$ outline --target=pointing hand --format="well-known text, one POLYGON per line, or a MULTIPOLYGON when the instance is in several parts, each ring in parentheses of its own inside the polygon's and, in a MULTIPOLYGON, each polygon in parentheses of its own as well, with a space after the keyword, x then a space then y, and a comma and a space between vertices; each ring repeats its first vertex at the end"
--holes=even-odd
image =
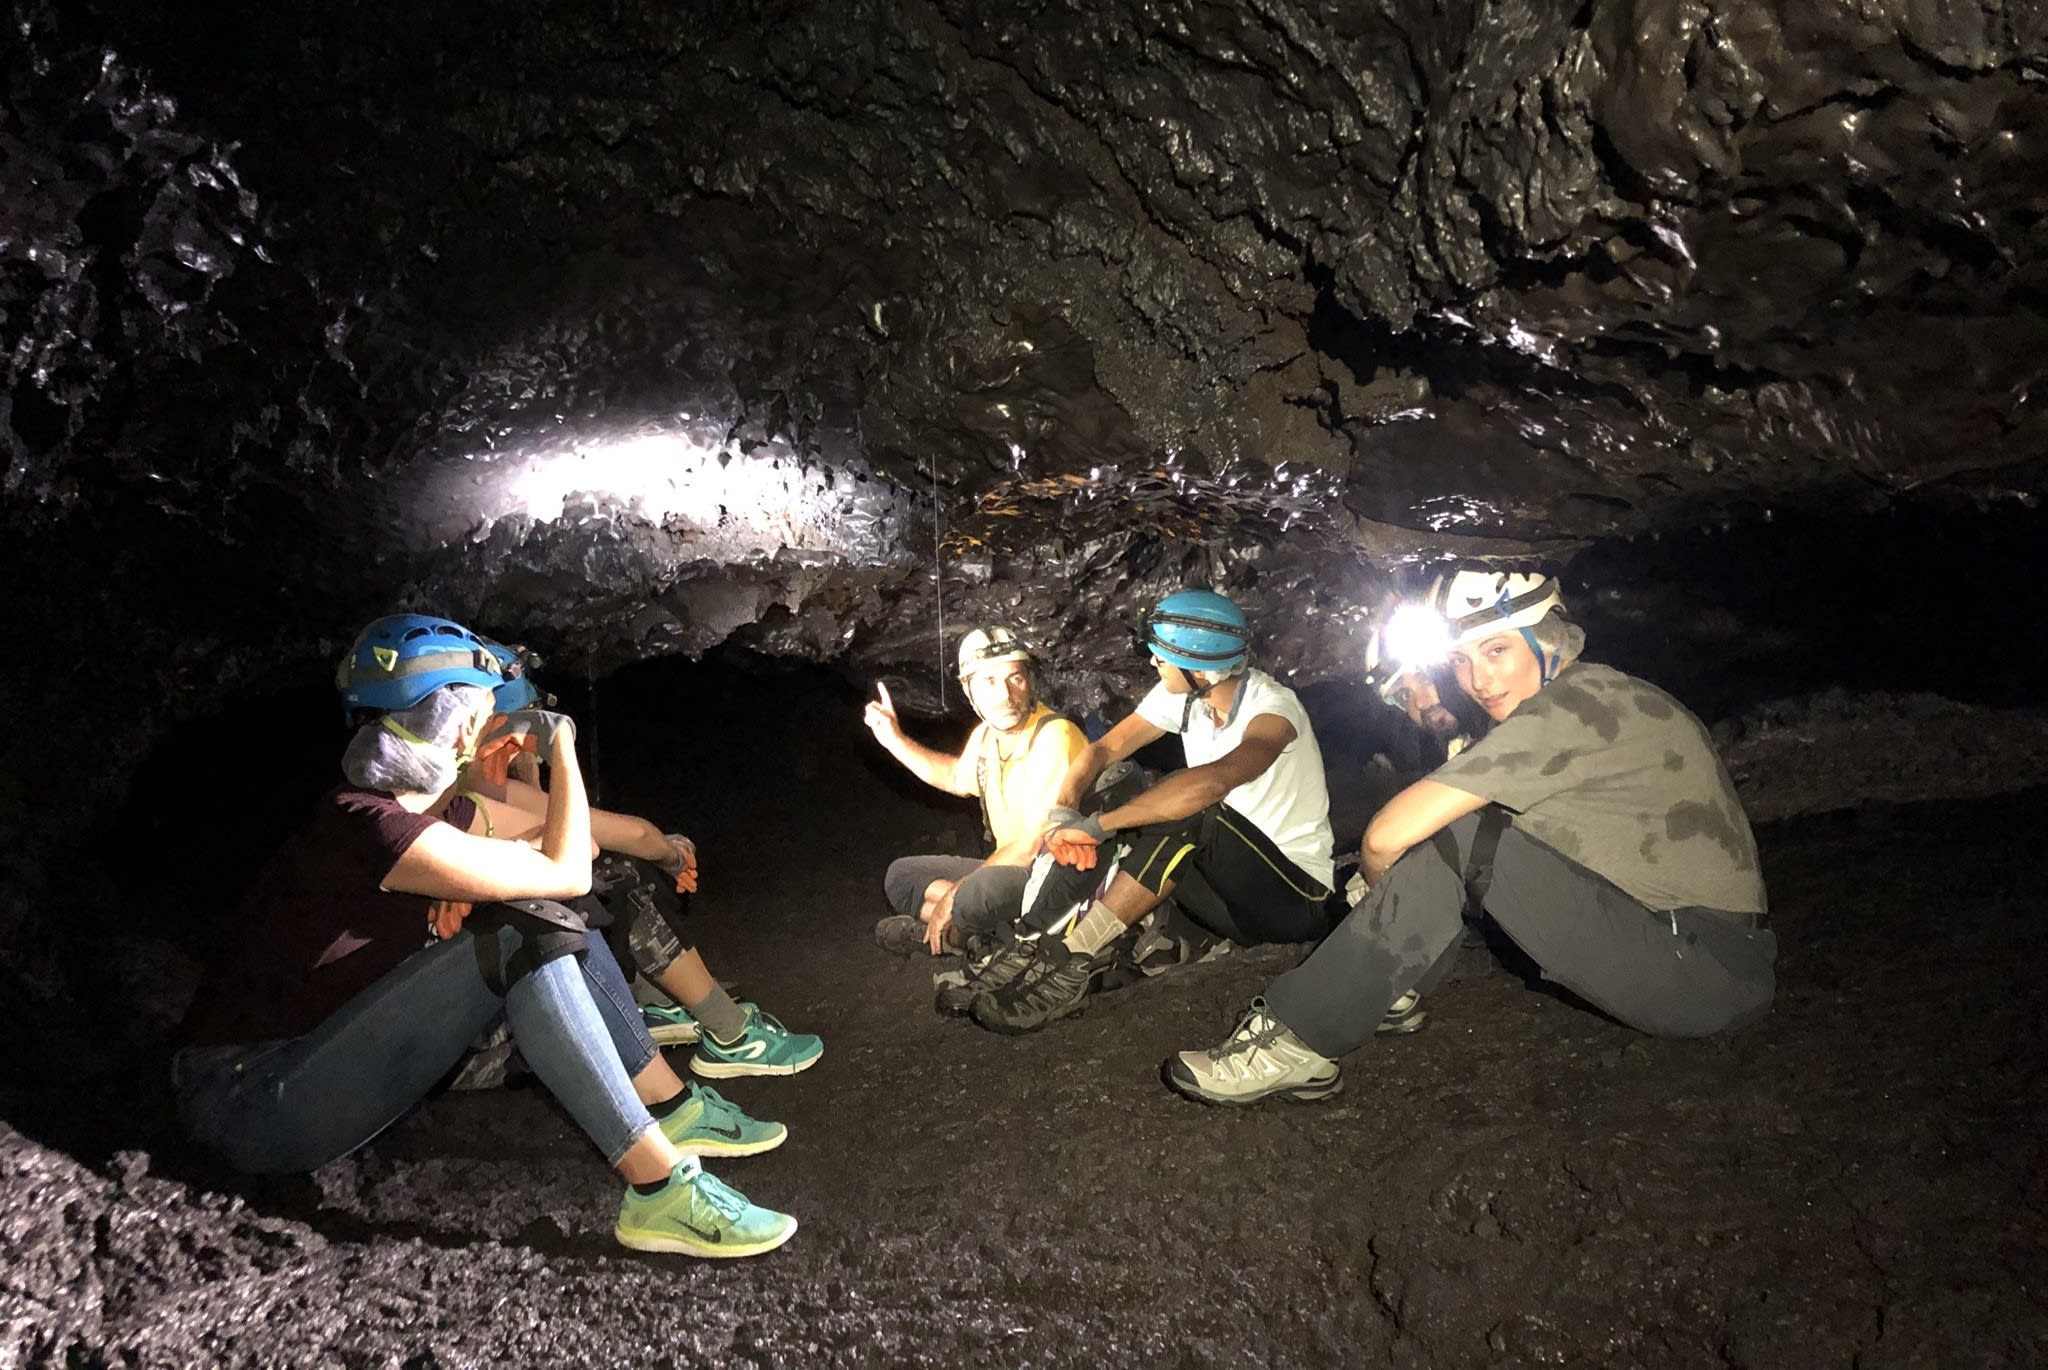
POLYGON ((864 709, 863 720, 879 742, 885 745, 902 735, 896 710, 885 684, 878 682, 876 687, 878 698, 867 702, 864 709))

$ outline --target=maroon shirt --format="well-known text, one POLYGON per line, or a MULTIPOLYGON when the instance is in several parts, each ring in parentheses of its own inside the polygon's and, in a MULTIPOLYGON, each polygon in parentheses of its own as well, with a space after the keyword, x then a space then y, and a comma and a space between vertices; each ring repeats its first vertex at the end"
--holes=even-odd
MULTIPOLYGON (((432 939, 432 911, 436 901, 422 895, 383 891, 378 886, 421 833, 444 818, 406 811, 390 794, 343 785, 322 798, 309 822, 282 847, 259 873, 237 911, 231 947, 207 975, 188 1019, 188 1037, 199 1044, 242 1043, 303 1035, 432 939)), ((471 800, 459 797, 448 805, 444 820, 466 831, 475 813, 471 800)))

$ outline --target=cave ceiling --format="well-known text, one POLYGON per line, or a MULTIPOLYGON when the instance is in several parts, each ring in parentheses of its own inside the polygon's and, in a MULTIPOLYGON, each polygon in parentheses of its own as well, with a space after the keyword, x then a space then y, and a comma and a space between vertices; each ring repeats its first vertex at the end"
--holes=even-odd
POLYGON ((435 605, 593 668, 726 642, 876 665, 930 661, 936 624, 996 614, 1024 621, 1063 669, 1116 652, 1134 605, 1186 579, 1226 585, 1257 609, 1272 658, 1323 675, 1355 662, 1359 614, 1399 568, 1445 555, 1566 557, 1585 544, 1816 505, 1871 507, 1927 487, 2032 499, 2048 420, 2048 20, 2040 5, 1982 0, 1456 0, 989 3, 173 6, 15 4, 0 133, 0 340, 7 356, 5 505, 16 567, 92 567, 98 608, 208 645, 206 673, 282 640, 329 655, 363 615, 435 605))

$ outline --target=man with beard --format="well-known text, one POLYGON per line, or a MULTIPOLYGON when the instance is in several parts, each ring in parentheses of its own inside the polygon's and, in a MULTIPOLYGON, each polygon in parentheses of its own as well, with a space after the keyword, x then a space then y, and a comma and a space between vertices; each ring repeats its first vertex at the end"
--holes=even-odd
POLYGON ((957 657, 961 686, 980 721, 958 755, 939 752, 905 736, 885 685, 865 707, 864 721, 883 748, 920 780, 950 794, 979 797, 993 851, 981 859, 943 855, 907 856, 892 862, 885 875, 885 894, 894 913, 876 924, 876 941, 885 949, 906 957, 922 947, 935 956, 964 950, 969 939, 991 937, 1014 923, 1020 913, 1031 862, 1038 851, 1045 816, 1072 761, 1087 747, 1080 729, 1037 700, 1031 658, 1012 629, 994 626, 974 629, 962 639, 957 657))

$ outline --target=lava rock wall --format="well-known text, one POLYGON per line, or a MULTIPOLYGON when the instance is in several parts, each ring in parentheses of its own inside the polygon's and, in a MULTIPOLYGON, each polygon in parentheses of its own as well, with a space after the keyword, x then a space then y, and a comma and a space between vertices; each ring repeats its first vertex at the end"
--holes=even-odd
POLYGON ((8 572, 53 593, 16 609, 44 658, 73 662, 123 717, 233 685, 273 684, 332 658, 354 622, 397 604, 434 606, 541 643, 584 670, 728 640, 935 678, 939 627, 993 614, 1023 620, 1058 671, 1136 676, 1122 622, 1157 591, 1191 580, 1224 584, 1265 614, 1267 659, 1314 678, 1353 670, 1361 615, 1396 565, 1440 554, 1567 554, 1587 540, 1766 515, 1781 504, 1869 504, 1935 481, 2032 499, 2042 451, 2048 20, 2034 3, 1776 0, 1391 0, 1364 6, 1145 2, 513 5, 150 6, 95 0, 78 6, 16 5, 0 124, 8 572), (776 517, 736 532, 733 504, 687 497, 712 468, 773 492, 776 517), (139 663, 113 683, 89 665, 111 640, 139 663))

